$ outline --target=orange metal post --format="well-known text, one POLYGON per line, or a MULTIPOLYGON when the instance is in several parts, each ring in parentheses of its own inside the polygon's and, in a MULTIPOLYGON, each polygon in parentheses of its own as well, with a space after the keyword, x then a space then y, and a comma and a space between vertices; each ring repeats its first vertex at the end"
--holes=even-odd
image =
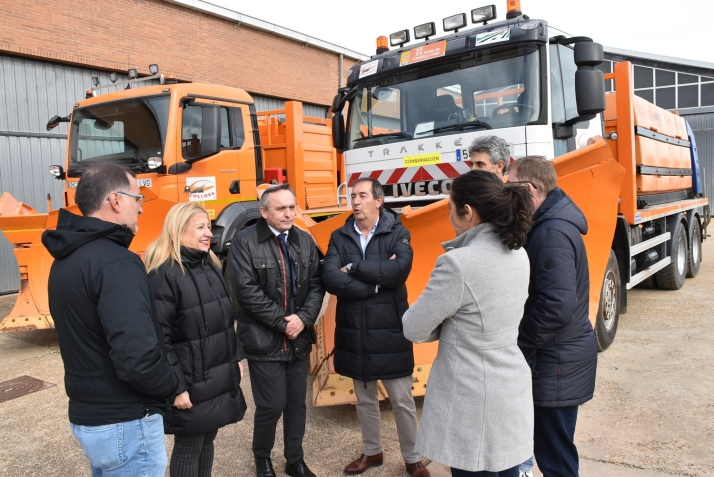
POLYGON ((637 209, 635 149, 635 127, 633 103, 633 87, 632 66, 630 62, 614 63, 616 100, 617 104, 616 128, 618 136, 617 143, 617 160, 624 169, 625 173, 621 189, 619 211, 629 223, 635 223, 635 216, 637 209))
POLYGON ((287 126, 286 133, 287 155, 291 167, 288 168, 287 174, 288 182, 292 186, 296 193, 298 206, 304 209, 307 208, 304 176, 305 170, 304 133, 303 123, 302 104, 299 102, 287 101, 285 107, 286 122, 287 126))

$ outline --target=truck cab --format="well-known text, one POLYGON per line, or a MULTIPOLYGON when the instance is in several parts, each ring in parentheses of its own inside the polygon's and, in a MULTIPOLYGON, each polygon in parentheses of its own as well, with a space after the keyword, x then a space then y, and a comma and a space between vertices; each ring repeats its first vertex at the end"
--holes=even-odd
MULTIPOLYGON (((344 151, 348 187, 359 177, 368 176, 379 179, 385 187, 386 201, 394 205, 423 204, 446 197, 452 179, 468 170, 468 146, 478 136, 494 134, 508 142, 513 158, 535 155, 553 158, 587 145, 589 138, 603 135, 602 119, 596 115, 605 108, 603 75, 595 68, 602 60, 602 47, 585 37, 568 38, 552 35, 546 21, 531 19, 517 12, 505 21, 487 24, 495 15, 494 5, 472 11, 472 21, 485 24, 466 30, 466 14, 454 33, 409 47, 409 30, 391 34, 391 43, 398 48, 380 53, 350 69, 347 84, 335 99, 337 122, 342 119, 342 107, 347 104, 344 133, 337 124, 334 143, 344 151), (492 11, 493 15, 484 16, 484 10, 492 11)), ((453 16, 444 20, 445 30, 452 21, 453 16)))

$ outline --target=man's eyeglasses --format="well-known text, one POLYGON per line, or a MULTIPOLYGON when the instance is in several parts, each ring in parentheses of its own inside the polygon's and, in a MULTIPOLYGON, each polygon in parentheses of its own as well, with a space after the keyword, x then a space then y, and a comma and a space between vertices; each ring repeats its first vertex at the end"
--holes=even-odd
POLYGON ((529 184, 536 190, 538 190, 538 188, 533 182, 529 181, 510 181, 504 184, 507 186, 510 185, 524 185, 529 184))
MULTIPOLYGON (((145 196, 141 194, 135 194, 123 191, 113 191, 119 194, 121 194, 130 197, 135 198, 139 206, 143 206, 145 196)), ((108 201, 111 199, 107 196, 106 201, 108 201)))

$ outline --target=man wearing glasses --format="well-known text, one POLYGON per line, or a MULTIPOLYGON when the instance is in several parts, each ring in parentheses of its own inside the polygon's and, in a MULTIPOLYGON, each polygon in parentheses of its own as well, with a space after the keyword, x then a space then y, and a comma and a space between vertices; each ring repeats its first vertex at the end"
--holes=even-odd
POLYGON ((142 213, 143 198, 133 174, 114 164, 106 163, 90 167, 83 172, 77 188, 75 199, 83 217, 60 208, 56 230, 46 230, 42 236, 42 242, 54 258, 48 281, 49 305, 55 324, 65 371, 65 386, 68 397, 70 426, 90 464, 92 474, 113 477, 164 476, 167 463, 162 416, 172 402, 179 383, 167 361, 158 324, 154 319, 147 276, 141 259, 128 248, 137 229, 138 214, 142 213))
POLYGON ((597 347, 594 331, 589 318, 589 273, 587 257, 582 236, 587 233, 588 226, 584 214, 564 191, 557 186, 557 175, 551 162, 540 156, 527 156, 510 164, 508 171, 509 185, 529 188, 533 199, 534 211, 525 247, 530 263, 530 277, 529 296, 524 307, 524 314, 519 329, 518 344, 533 372, 534 426, 534 451, 536 462, 544 476, 565 477, 578 475, 579 462, 574 437, 579 405, 593 398, 597 360, 597 347))

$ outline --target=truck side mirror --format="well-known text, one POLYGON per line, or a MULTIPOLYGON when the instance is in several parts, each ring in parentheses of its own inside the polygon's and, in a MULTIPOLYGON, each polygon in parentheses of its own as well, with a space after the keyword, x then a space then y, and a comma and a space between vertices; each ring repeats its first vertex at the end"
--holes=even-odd
POLYGON ((332 118, 332 127, 333 147, 340 152, 344 152, 345 128, 343 113, 339 111, 333 114, 335 115, 332 118))
POLYGON ((577 67, 575 75, 575 88, 577 108, 580 116, 596 115, 603 112, 606 108, 605 91, 603 72, 594 68, 603 62, 603 48, 601 44, 588 41, 581 41, 574 44, 574 60, 577 67))
POLYGON ((222 135, 220 114, 221 110, 220 106, 210 105, 202 105, 201 157, 217 152, 221 149, 221 139, 222 135))
POLYGON ((61 117, 57 115, 54 115, 48 122, 46 126, 47 131, 49 131, 53 129, 59 125, 59 123, 64 122, 70 122, 70 120, 69 116, 65 117, 61 117))

